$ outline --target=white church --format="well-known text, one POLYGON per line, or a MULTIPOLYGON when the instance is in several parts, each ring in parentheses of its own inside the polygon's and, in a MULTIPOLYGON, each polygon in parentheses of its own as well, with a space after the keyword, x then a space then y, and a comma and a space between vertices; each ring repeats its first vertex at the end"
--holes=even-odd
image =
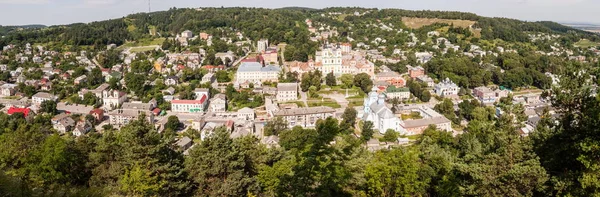
POLYGON ((367 97, 364 102, 364 108, 363 121, 371 121, 374 125, 374 129, 377 129, 382 134, 386 132, 389 129, 395 130, 401 134, 405 134, 406 133, 402 125, 403 125, 402 121, 385 105, 385 95, 376 93, 377 89, 374 87, 367 97))

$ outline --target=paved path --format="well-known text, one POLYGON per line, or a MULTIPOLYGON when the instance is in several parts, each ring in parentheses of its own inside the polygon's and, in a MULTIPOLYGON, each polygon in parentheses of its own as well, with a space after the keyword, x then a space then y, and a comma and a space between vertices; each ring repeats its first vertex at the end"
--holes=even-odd
POLYGON ((306 92, 299 91, 300 93, 300 97, 301 95, 300 101, 302 101, 304 103, 305 107, 308 107, 308 103, 307 102, 308 96, 306 92))

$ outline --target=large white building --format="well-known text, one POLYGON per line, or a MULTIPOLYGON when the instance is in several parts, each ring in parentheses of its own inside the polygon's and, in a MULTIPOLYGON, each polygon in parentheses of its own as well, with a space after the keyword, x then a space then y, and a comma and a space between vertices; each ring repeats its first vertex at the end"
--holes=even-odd
POLYGON ((456 84, 447 78, 446 79, 439 83, 434 86, 434 92, 439 96, 445 97, 448 96, 456 96, 458 93, 460 89, 456 84))
POLYGON ((315 58, 315 62, 320 63, 321 67, 322 68, 320 70, 324 73, 329 73, 333 72, 335 75, 339 75, 343 74, 342 69, 342 51, 340 48, 328 47, 324 47, 321 51, 317 51, 316 54, 315 58))
POLYGON ((115 109, 119 107, 125 102, 127 101, 127 93, 116 90, 103 90, 102 93, 103 107, 106 109, 115 109))
POLYGON ((42 102, 47 101, 56 101, 57 99, 58 98, 54 95, 49 93, 43 92, 39 92, 32 96, 32 103, 36 105, 40 105, 42 102))
POLYGON ((239 67, 236 74, 236 84, 251 83, 258 84, 267 81, 277 82, 280 71, 281 73, 281 68, 277 66, 273 65, 269 65, 265 66, 257 62, 243 62, 239 67))
POLYGON ((374 125, 374 129, 377 129, 381 134, 385 133, 389 129, 396 131, 402 134, 405 132, 402 126, 402 122, 385 104, 385 95, 376 93, 377 88, 373 88, 372 92, 370 92, 368 96, 364 101, 364 110, 363 121, 371 121, 374 125))
POLYGON ((171 109, 173 112, 190 113, 204 113, 208 104, 208 99, 207 95, 203 95, 197 100, 172 100, 171 103, 171 109))
POLYGON ((282 102, 298 100, 298 84, 296 83, 279 83, 277 86, 277 95, 276 97, 277 101, 282 102))

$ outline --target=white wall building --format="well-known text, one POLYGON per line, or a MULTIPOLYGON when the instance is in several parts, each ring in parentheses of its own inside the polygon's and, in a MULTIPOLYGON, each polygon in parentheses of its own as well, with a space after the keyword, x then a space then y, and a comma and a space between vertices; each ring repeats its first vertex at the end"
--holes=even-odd
POLYGON ((371 121, 374 125, 374 129, 378 129, 381 134, 385 133, 389 128, 402 134, 403 134, 404 130, 402 126, 402 122, 385 104, 385 96, 377 94, 377 88, 373 88, 372 92, 369 93, 368 98, 365 98, 364 103, 364 112, 363 121, 371 121))
POLYGON ((175 100, 171 101, 171 109, 173 112, 190 113, 204 113, 206 108, 208 104, 208 98, 205 94, 198 100, 175 100))
POLYGON ((236 82, 238 85, 246 82, 258 84, 265 81, 270 81, 277 82, 280 71, 281 73, 281 68, 277 66, 272 65, 268 65, 263 67, 260 63, 256 62, 245 62, 240 65, 236 74, 236 82))
POLYGON ((277 101, 282 102, 298 100, 298 84, 296 83, 279 83, 277 86, 277 101))
POLYGON ((57 99, 58 98, 54 95, 49 93, 43 92, 39 92, 32 96, 32 103, 36 105, 40 105, 42 102, 47 101, 56 101, 57 99))
POLYGON ((445 97, 448 96, 457 96, 460 89, 456 84, 447 78, 445 80, 439 83, 434 86, 434 92, 439 96, 445 97))
POLYGON ((102 90, 103 107, 106 109, 115 109, 122 105, 123 103, 127 101, 127 93, 116 90, 104 90, 103 92, 102 90))

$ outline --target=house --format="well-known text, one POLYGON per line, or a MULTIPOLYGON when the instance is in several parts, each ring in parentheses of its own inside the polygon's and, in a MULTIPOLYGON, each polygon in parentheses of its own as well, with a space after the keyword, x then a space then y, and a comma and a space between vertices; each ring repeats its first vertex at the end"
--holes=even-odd
POLYGON ((409 76, 414 79, 420 76, 423 76, 425 73, 425 71, 423 67, 419 66, 416 67, 408 66, 409 67, 408 72, 409 72, 409 76))
POLYGON ((184 138, 180 138, 176 143, 178 147, 180 147, 181 150, 184 151, 188 150, 192 145, 192 140, 188 137, 182 137, 184 138))
POLYGON ((435 94, 442 97, 448 97, 457 96, 460 89, 456 84, 447 78, 445 80, 435 85, 434 90, 435 94))
POLYGON ((173 112, 190 113, 204 113, 208 103, 208 96, 206 95, 202 95, 199 100, 172 100, 171 103, 171 109, 173 112))
POLYGON ((36 105, 41 105, 42 102, 47 101, 56 101, 58 98, 54 95, 49 93, 43 92, 39 92, 32 96, 32 103, 36 105))
POLYGON ((53 124, 53 128, 60 133, 63 134, 72 130, 72 129, 75 125, 75 121, 67 114, 63 114, 65 113, 57 115, 51 119, 51 123, 53 124))
POLYGON ((104 110, 100 109, 94 109, 92 110, 91 110, 89 114, 93 116, 97 122, 102 122, 104 119, 104 110))
POLYGON ((210 98, 209 89, 203 88, 196 88, 194 91, 195 96, 196 94, 195 100, 201 100, 202 97, 205 96, 208 98, 210 98))
POLYGON ((211 84, 215 82, 216 80, 216 76, 212 73, 208 73, 202 77, 201 83, 211 83, 211 84))
POLYGON ((281 117, 288 122, 288 126, 291 128, 295 126, 308 127, 312 127, 316 126, 316 122, 320 119, 325 119, 329 117, 335 117, 335 110, 330 107, 324 107, 319 107, 296 108, 292 109, 283 109, 278 111, 273 115, 276 117, 281 117))
POLYGON ((215 113, 227 112, 227 102, 226 95, 224 94, 217 94, 210 100, 209 111, 215 113))
POLYGON ((124 92, 117 90, 104 90, 103 92, 102 90, 103 97, 102 95, 103 103, 103 107, 106 109, 115 109, 122 105, 126 100, 127 102, 127 94, 124 92))
POLYGON ((192 31, 188 30, 186 30, 181 33, 181 37, 186 38, 192 38, 193 36, 193 35, 192 31))
POLYGON ((409 88, 398 88, 395 86, 388 86, 385 91, 384 95, 385 95, 387 99, 392 99, 396 98, 400 100, 409 99, 411 94, 409 88))
POLYGON ((165 85, 168 86, 177 86, 179 82, 179 77, 175 76, 169 76, 168 78, 167 76, 164 82, 165 85))
POLYGON ((79 121, 74 128, 72 132, 73 135, 77 137, 84 135, 89 132, 93 128, 92 124, 88 121, 87 120, 85 121, 79 121))
POLYGON ((162 91, 163 94, 166 95, 174 95, 175 93, 175 89, 172 87, 171 87, 167 88, 168 89, 162 91))
POLYGON ((434 80, 430 77, 426 75, 423 75, 418 77, 415 79, 419 82, 423 83, 427 85, 427 87, 434 87, 435 85, 435 84, 434 80))
POLYGON ((74 84, 79 85, 86 82, 87 80, 87 76, 85 75, 81 75, 83 76, 80 76, 76 78, 75 77, 74 84))
POLYGON ((298 84, 296 83, 279 83, 277 86, 277 93, 276 97, 277 101, 281 102, 292 101, 298 100, 298 84))
POLYGON ((15 84, 4 84, 0 86, 0 95, 6 97, 10 96, 14 96, 16 92, 16 89, 17 85, 15 84))
POLYGON ((277 82, 280 71, 281 73, 281 69, 279 66, 271 65, 263 66, 262 64, 255 62, 243 62, 239 67, 236 74, 236 84, 238 85, 247 82, 258 84, 262 82, 268 81, 277 82))

